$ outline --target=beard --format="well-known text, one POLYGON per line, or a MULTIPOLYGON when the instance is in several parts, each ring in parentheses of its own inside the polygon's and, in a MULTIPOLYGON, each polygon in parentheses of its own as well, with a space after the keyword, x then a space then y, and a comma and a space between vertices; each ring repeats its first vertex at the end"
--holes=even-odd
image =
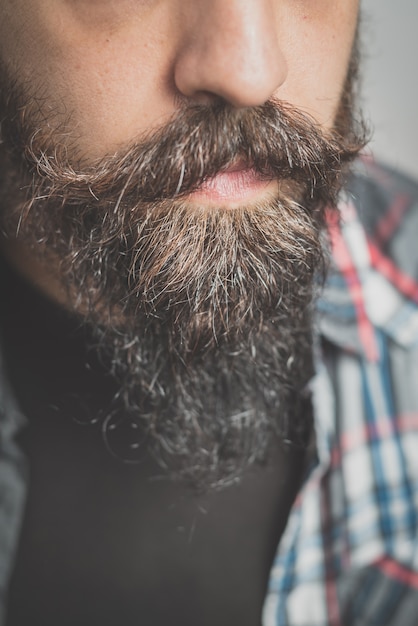
POLYGON ((168 124, 119 153, 85 166, 67 141, 69 124, 51 131, 52 124, 41 118, 36 98, 15 88, 2 91, 4 113, 1 180, 2 228, 7 237, 17 237, 45 262, 52 259, 72 307, 93 330, 97 347, 118 383, 118 391, 101 428, 110 451, 116 452, 112 442, 117 430, 134 424, 135 439, 130 442, 129 461, 146 446, 163 466, 199 486, 221 486, 238 477, 249 464, 265 460, 270 443, 276 438, 288 446, 306 446, 311 428, 311 409, 306 387, 312 375, 312 319, 314 296, 324 272, 324 213, 334 207, 347 167, 364 144, 364 135, 354 129, 351 103, 354 83, 354 57, 333 131, 325 132, 304 114, 276 100, 251 109, 236 110, 224 103, 183 108, 168 124), (200 207, 188 202, 188 195, 237 162, 251 168, 261 180, 278 180, 278 193, 258 204, 233 208, 200 207))

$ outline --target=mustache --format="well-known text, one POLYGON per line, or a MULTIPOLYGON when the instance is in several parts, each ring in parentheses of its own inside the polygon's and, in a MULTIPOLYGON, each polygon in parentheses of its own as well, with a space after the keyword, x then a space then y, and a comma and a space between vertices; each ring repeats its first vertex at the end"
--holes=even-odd
POLYGON ((20 138, 20 151, 33 174, 37 188, 31 190, 33 200, 53 198, 67 204, 113 203, 116 211, 125 200, 132 204, 179 199, 194 191, 205 181, 239 162, 254 169, 260 177, 267 179, 290 180, 302 186, 308 198, 320 200, 322 192, 334 187, 345 164, 351 162, 365 143, 365 135, 348 128, 342 135, 335 130, 325 131, 310 117, 282 102, 273 100, 257 107, 244 109, 233 109, 229 104, 221 103, 210 106, 195 105, 180 111, 164 126, 143 136, 142 140, 113 155, 109 155, 87 166, 71 163, 68 156, 71 149, 58 139, 59 131, 49 134, 41 126, 36 130, 24 127, 29 116, 23 113, 18 124, 19 132, 13 129, 9 135, 20 138))

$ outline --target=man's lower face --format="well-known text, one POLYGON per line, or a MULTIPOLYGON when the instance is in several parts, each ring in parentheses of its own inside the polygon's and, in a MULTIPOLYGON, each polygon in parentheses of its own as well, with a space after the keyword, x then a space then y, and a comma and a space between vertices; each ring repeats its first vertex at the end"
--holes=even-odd
POLYGON ((70 305, 92 325, 114 375, 120 380, 120 392, 109 415, 119 407, 127 418, 136 420, 147 434, 148 442, 157 458, 194 482, 223 483, 237 475, 252 461, 264 458, 272 435, 298 445, 306 439, 310 417, 303 390, 312 373, 311 320, 314 285, 323 273, 322 237, 325 208, 334 207, 343 171, 362 143, 354 136, 348 106, 352 80, 350 75, 338 118, 339 132, 324 133, 307 117, 276 101, 253 109, 236 110, 224 105, 188 107, 158 133, 114 157, 105 159, 83 172, 61 146, 58 134, 48 134, 33 114, 33 104, 19 93, 10 99, 4 131, 2 193, 22 179, 29 182, 26 200, 10 206, 3 194, 3 225, 11 238, 16 234, 35 253, 59 259, 59 278, 68 289, 70 305), (235 170, 238 165, 253 179, 276 190, 245 206, 199 206, 200 189, 210 187, 219 172, 235 170))

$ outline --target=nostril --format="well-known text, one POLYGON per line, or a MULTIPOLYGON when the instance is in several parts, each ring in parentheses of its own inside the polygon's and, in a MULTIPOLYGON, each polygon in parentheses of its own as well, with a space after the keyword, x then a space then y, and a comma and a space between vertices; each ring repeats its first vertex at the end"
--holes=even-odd
POLYGON ((222 97, 216 94, 209 91, 202 90, 196 91, 193 95, 193 100, 195 104, 202 105, 212 105, 223 102, 224 100, 222 97))

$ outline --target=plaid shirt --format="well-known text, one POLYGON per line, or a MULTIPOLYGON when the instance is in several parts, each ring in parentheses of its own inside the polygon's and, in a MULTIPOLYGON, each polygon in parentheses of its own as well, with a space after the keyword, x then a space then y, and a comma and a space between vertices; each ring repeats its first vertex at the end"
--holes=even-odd
MULTIPOLYGON (((414 280, 418 275, 418 188, 407 180, 371 164, 362 166, 353 179, 349 192, 341 204, 342 224, 330 223, 334 265, 318 307, 317 374, 312 385, 315 412, 317 459, 294 505, 273 566, 263 619, 265 626, 417 626, 418 622, 418 359, 418 284, 414 280)), ((22 518, 25 487, 25 465, 12 440, 22 421, 3 375, 0 360, 0 626, 9 576, 22 518)))
POLYGON ((333 266, 318 307, 319 345, 317 374, 312 384, 317 444, 317 459, 294 505, 274 563, 264 610, 263 626, 418 626, 418 281, 418 186, 372 163, 362 162, 341 205, 341 224, 332 219, 329 226, 333 266))

